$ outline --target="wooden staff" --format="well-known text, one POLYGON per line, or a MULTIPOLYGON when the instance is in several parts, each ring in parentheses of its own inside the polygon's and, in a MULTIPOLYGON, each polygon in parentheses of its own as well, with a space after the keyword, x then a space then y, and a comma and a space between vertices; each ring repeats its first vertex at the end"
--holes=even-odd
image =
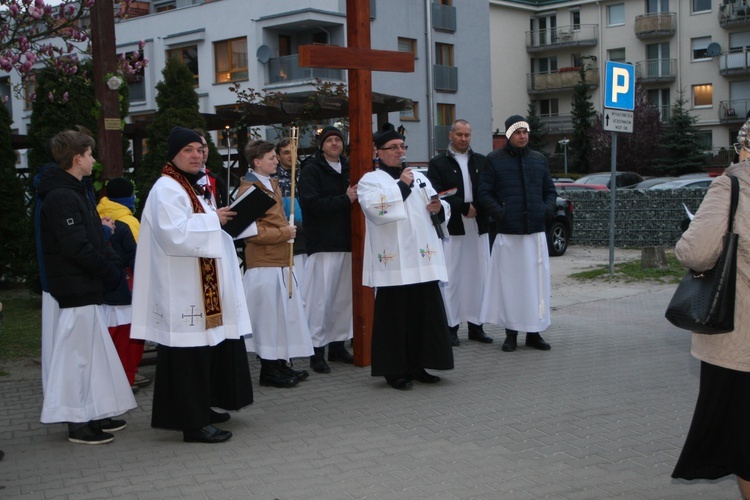
MULTIPOLYGON (((290 211, 289 222, 290 226, 294 226, 295 201, 296 185, 296 171, 298 138, 299 128, 293 125, 290 129, 291 168, 291 181, 290 204, 290 211)), ((289 298, 292 299, 293 289, 293 283, 294 237, 289 242, 289 273, 288 288, 289 298)))

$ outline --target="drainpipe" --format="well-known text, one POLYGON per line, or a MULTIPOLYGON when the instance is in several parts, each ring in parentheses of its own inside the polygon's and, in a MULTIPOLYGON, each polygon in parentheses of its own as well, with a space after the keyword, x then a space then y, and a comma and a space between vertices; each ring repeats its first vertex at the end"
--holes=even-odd
POLYGON ((427 157, 430 158, 436 154, 434 126, 434 109, 435 105, 434 100, 433 66, 434 62, 433 50, 434 52, 432 33, 432 23, 431 6, 432 0, 424 0, 425 12, 425 34, 426 76, 427 120, 428 149, 428 153, 427 157))

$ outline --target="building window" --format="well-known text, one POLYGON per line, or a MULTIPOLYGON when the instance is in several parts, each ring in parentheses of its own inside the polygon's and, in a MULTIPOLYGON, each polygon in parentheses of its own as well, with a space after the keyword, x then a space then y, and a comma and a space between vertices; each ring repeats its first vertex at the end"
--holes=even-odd
POLYGON ((667 121, 670 115, 671 102, 670 99, 670 91, 667 87, 662 89, 649 89, 647 92, 647 102, 657 108, 659 112, 661 121, 667 121))
POLYGON ((626 55, 625 48, 617 48, 608 50, 608 60, 615 62, 626 63, 626 55))
POLYGON ((164 12, 176 9, 176 0, 167 0, 169 1, 159 2, 154 4, 154 11, 157 13, 164 12))
POLYGON ((665 13, 669 12, 669 0, 647 0, 647 13, 665 13))
POLYGON ((25 80, 23 85, 24 105, 24 110, 31 110, 33 102, 36 97, 36 80, 33 75, 28 75, 27 79, 25 80))
POLYGON ((579 10, 574 10, 570 11, 570 22, 571 26, 574 31, 579 31, 581 27, 581 23, 580 12, 579 10))
POLYGON ((709 129, 708 131, 696 131, 695 136, 696 142, 699 148, 704 151, 711 151, 713 146, 712 133, 709 129))
POLYGON ((166 55, 168 59, 176 59, 186 65, 190 70, 194 77, 194 86, 198 88, 199 82, 198 50, 196 45, 191 46, 167 50, 166 55))
POLYGON ((607 7, 608 21, 608 26, 619 26, 625 24, 625 3, 611 5, 607 7))
POLYGON ((551 57, 532 59, 532 72, 541 73, 545 73, 557 71, 558 67, 557 56, 551 56, 551 57))
POLYGON ((245 37, 214 43, 215 65, 215 77, 216 83, 228 83, 240 80, 248 80, 248 74, 247 41, 245 37))
POLYGON ((292 54, 292 45, 291 36, 287 35, 279 35, 278 39, 279 51, 279 57, 283 57, 288 56, 292 54))
POLYGON ((436 124, 440 126, 448 126, 452 125, 455 120, 455 104, 443 104, 437 103, 437 109, 436 124))
POLYGON ((452 0, 433 0, 434 2, 435 3, 447 6, 451 6, 452 4, 452 0))
POLYGON ((712 106, 712 84, 701 84, 692 86, 693 100, 693 107, 708 107, 712 106))
POLYGON ((708 46, 711 42, 711 36, 707 37, 703 37, 695 38, 691 39, 692 60, 695 61, 707 60, 711 60, 707 53, 708 46))
POLYGON ((412 53, 416 60, 417 57, 417 40, 410 38, 398 37, 398 52, 405 52, 412 53))
POLYGON ((419 109, 418 102, 413 101, 411 107, 400 111, 400 121, 419 121, 419 109))
POLYGON ((711 0, 692 0, 692 13, 707 12, 711 12, 711 0))
POLYGON ((454 66, 454 48, 452 44, 435 43, 435 62, 437 65, 448 66, 454 66))
POLYGON ((543 99, 538 101, 539 107, 539 115, 543 117, 556 116, 559 114, 559 108, 558 99, 543 99))

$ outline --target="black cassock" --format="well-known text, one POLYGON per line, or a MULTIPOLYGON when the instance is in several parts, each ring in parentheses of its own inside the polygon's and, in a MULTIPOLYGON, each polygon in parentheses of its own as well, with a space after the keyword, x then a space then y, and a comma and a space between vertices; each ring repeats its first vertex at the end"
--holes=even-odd
POLYGON ((228 339, 215 346, 185 347, 173 347, 158 345, 151 427, 179 430, 198 429, 210 424, 210 408, 215 407, 227 410, 239 410, 253 402, 253 392, 244 340, 228 339))

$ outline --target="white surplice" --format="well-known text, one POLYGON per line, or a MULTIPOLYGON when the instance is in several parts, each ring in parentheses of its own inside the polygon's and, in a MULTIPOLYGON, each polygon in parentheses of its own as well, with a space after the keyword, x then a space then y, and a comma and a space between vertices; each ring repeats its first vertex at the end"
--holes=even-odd
MULTIPOLYGON (((358 199, 366 220, 366 233, 364 246, 363 285, 372 287, 394 286, 435 281, 448 281, 442 244, 436 233, 419 186, 424 181, 429 198, 436 194, 428 179, 420 173, 414 172, 414 183, 411 194, 404 201, 397 180, 384 171, 377 170, 365 174, 358 183, 358 199)), ((441 202, 446 211, 446 220, 450 216, 448 203, 441 202)))
POLYGON ((134 272, 132 338, 148 340, 172 347, 186 347, 216 345, 225 339, 238 339, 251 333, 252 329, 243 291, 242 278, 232 238, 222 230, 218 216, 202 197, 198 197, 206 213, 194 213, 188 195, 180 184, 170 177, 161 176, 151 189, 143 212, 134 272), (200 257, 216 259, 217 275, 219 284, 223 324, 214 328, 206 329, 199 261, 200 257))
POLYGON ((41 423, 74 422, 87 422, 91 420, 118 416, 137 406, 125 373, 107 328, 102 305, 89 305, 80 307, 61 308, 55 323, 54 337, 44 345, 52 350, 48 353, 43 353, 43 358, 47 360, 46 380, 43 380, 44 396, 41 418, 41 423))
POLYGON ((492 323, 508 329, 525 332, 542 332, 550 326, 550 301, 551 291, 549 258, 545 232, 528 235, 497 234, 492 248, 489 274, 485 287, 485 298, 481 316, 481 323, 492 323))

